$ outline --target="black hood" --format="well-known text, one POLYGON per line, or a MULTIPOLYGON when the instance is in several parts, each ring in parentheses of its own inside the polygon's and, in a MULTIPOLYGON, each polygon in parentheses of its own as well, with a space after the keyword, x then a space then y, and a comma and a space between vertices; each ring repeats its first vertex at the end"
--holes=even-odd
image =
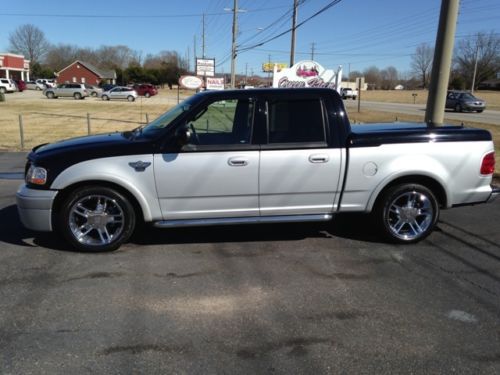
POLYGON ((49 179, 47 186, 49 186, 58 174, 68 167, 77 163, 89 160, 107 157, 148 154, 154 153, 155 147, 154 141, 143 137, 136 137, 130 132, 119 133, 119 131, 114 133, 95 135, 73 138, 35 147, 32 152, 28 155, 28 162, 45 168, 48 172, 49 179))

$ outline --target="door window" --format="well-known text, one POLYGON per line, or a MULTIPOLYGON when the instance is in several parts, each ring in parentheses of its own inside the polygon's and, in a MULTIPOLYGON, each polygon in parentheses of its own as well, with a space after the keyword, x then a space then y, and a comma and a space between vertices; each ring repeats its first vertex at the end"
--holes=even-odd
POLYGON ((247 99, 233 99, 216 101, 199 111, 189 123, 189 125, 193 133, 191 140, 191 144, 212 146, 217 145, 243 145, 251 143, 251 134, 254 111, 254 101, 247 99))
POLYGON ((326 141, 324 121, 321 101, 318 99, 306 99, 302 100, 277 100, 269 102, 268 119, 268 140, 269 144, 280 143, 314 143, 326 141))

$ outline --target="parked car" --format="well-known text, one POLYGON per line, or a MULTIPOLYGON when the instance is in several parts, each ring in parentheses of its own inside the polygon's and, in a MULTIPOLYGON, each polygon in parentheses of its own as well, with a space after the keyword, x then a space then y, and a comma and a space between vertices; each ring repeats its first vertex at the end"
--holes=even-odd
POLYGON ((16 85, 19 92, 22 92, 27 89, 27 85, 26 84, 23 80, 17 79, 14 80, 14 81, 16 85))
POLYGON ((43 90, 46 88, 44 84, 40 82, 32 81, 27 81, 26 84, 26 88, 29 90, 43 90))
POLYGON ((446 108, 455 110, 456 112, 469 111, 475 111, 479 113, 483 112, 486 107, 486 102, 483 100, 476 97, 470 92, 458 91, 448 91, 446 101, 446 108))
POLYGON ((65 84, 61 84, 56 87, 46 88, 43 93, 47 98, 52 99, 60 97, 72 97, 75 99, 84 99, 89 96, 89 94, 84 84, 74 83, 69 83, 65 84))
POLYGON ((0 92, 3 93, 12 93, 16 91, 18 89, 17 88, 14 81, 10 79, 2 78, 0 78, 0 92))
POLYGON ((151 84, 135 84, 132 86, 139 96, 144 96, 147 98, 158 94, 158 89, 157 91, 156 87, 151 84))
POLYGON ((45 88, 49 88, 57 86, 56 85, 55 81, 52 79, 38 79, 35 81, 39 86, 37 87, 42 87, 42 91, 45 88))
POLYGON ((108 91, 115 87, 117 87, 117 85, 115 84, 103 84, 101 87, 102 91, 105 92, 103 91, 108 91))
POLYGON ((344 99, 351 99, 355 100, 357 98, 358 94, 358 90, 349 88, 341 88, 340 90, 340 94, 343 100, 344 99))
POLYGON ((383 124, 350 126, 342 98, 332 89, 309 88, 305 89, 270 89, 207 91, 192 96, 146 126, 130 131, 81 137, 35 147, 29 155, 25 169, 25 181, 16 194, 19 216, 26 227, 40 231, 57 231, 71 246, 84 251, 102 251, 116 249, 131 236, 137 223, 146 222, 160 228, 211 225, 288 222, 327 221, 343 213, 371 213, 380 235, 389 241, 410 244, 426 238, 435 227, 442 209, 488 202, 500 194, 500 189, 491 186, 495 165, 495 152, 491 134, 486 130, 456 126, 428 127, 424 124, 383 124))
POLYGON ((96 97, 100 96, 101 93, 102 95, 103 89, 97 86, 96 86, 85 84, 85 88, 86 88, 89 94, 89 96, 96 97))
POLYGON ((117 86, 107 91, 101 92, 101 96, 102 100, 119 99, 125 99, 131 102, 136 101, 134 100, 138 97, 137 92, 133 89, 129 87, 121 86, 117 86))

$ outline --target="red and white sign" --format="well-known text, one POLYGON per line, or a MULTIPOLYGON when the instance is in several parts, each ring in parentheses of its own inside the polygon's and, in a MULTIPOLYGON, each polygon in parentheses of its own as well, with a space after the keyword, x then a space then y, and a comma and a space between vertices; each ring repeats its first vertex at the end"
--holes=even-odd
POLYGON ((179 79, 179 85, 184 88, 189 89, 198 89, 203 86, 203 82, 201 78, 194 76, 181 76, 179 79))
POLYGON ((342 69, 340 66, 337 71, 324 69, 321 65, 314 61, 308 60, 297 62, 293 67, 278 71, 275 65, 273 76, 273 87, 290 88, 315 87, 321 87, 330 88, 335 90, 339 90, 342 77, 342 69))
POLYGON ((213 78, 207 77, 206 80, 206 89, 209 90, 224 90, 225 86, 224 78, 213 78))

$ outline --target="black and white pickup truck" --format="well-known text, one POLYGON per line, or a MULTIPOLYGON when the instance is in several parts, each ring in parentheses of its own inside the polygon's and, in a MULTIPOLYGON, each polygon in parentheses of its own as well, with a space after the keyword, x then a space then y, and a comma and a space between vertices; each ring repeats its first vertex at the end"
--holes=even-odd
POLYGON ((317 221, 330 220, 333 215, 348 212, 372 213, 383 235, 390 240, 405 243, 417 242, 430 234, 438 219, 440 209, 487 202, 500 192, 491 186, 495 160, 492 138, 488 131, 454 126, 429 128, 422 124, 385 124, 350 126, 340 95, 330 89, 258 89, 250 90, 206 92, 192 96, 146 126, 130 131, 76 138, 35 147, 28 157, 25 182, 18 190, 17 202, 20 218, 26 227, 40 231, 58 231, 75 248, 86 251, 114 250, 128 239, 140 221, 166 228, 207 225, 317 221))

